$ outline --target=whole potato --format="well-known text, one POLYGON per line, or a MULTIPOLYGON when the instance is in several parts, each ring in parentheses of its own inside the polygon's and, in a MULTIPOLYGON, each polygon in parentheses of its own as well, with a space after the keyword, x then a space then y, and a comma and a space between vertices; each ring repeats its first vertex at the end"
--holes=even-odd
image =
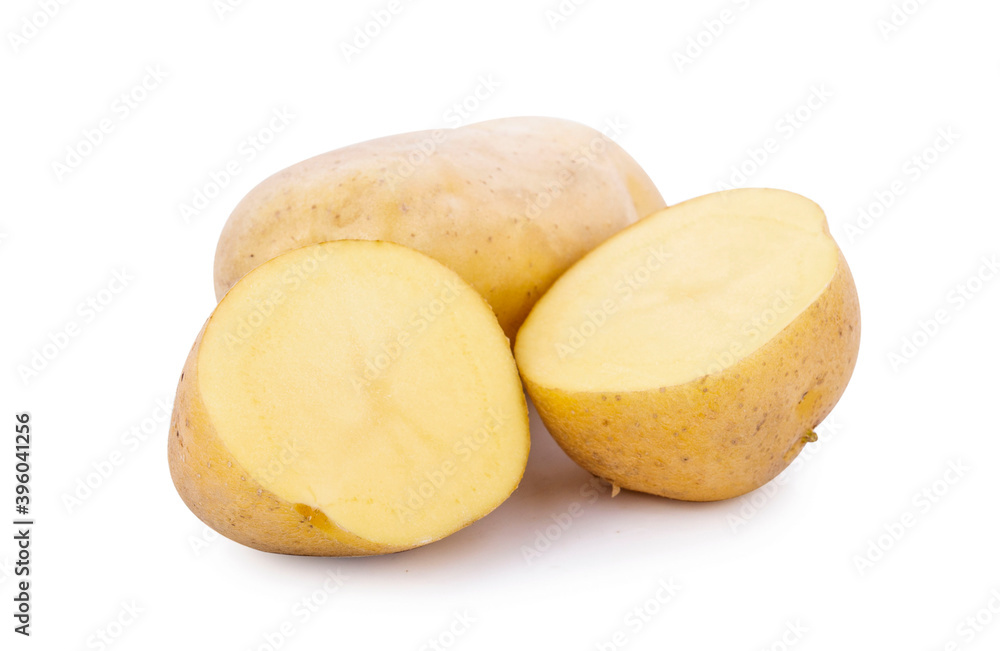
POLYGON ((219 300, 248 271, 288 250, 315 243, 346 239, 382 240, 398 243, 425 253, 454 270, 487 299, 511 341, 534 303, 566 269, 609 236, 666 205, 651 180, 627 153, 600 132, 571 121, 541 117, 499 119, 451 130, 414 132, 361 143, 314 157, 278 172, 254 188, 235 208, 221 234, 215 260, 215 290, 219 300))

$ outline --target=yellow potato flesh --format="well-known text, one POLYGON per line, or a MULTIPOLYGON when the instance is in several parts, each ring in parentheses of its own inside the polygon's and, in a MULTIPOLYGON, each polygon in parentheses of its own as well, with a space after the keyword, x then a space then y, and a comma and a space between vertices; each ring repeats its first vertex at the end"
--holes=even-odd
POLYGON ((441 538, 490 512, 514 490, 526 465, 528 438, 524 400, 506 339, 487 303, 454 273, 419 253, 390 243, 345 241, 302 248, 273 260, 255 270, 229 292, 212 317, 201 340, 198 362, 198 389, 220 442, 262 488, 301 510, 320 510, 335 526, 376 545, 403 549, 441 538))
POLYGON ((853 278, 826 225, 825 215, 814 203, 795 193, 748 188, 700 197, 656 213, 608 240, 565 273, 535 306, 519 332, 514 351, 527 390, 551 434, 574 462, 621 487, 684 500, 707 501, 731 498, 754 490, 777 476, 815 436, 813 429, 827 416, 845 390, 856 361, 860 338, 860 310, 853 278))
POLYGON ((566 273, 535 308, 517 340, 521 370, 538 384, 570 391, 634 391, 682 384, 732 365, 764 345, 816 300, 831 280, 838 264, 838 247, 824 231, 823 213, 809 201, 789 210, 786 193, 759 195, 752 203, 736 207, 721 194, 710 200, 684 203, 641 222, 600 247, 566 273))

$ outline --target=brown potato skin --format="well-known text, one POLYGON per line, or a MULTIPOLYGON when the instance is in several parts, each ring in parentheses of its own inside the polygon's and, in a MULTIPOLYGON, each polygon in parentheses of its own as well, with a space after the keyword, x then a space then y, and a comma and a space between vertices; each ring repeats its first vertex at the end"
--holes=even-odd
POLYGON ((345 239, 388 240, 421 251, 456 271, 488 301, 511 341, 534 303, 565 270, 608 237, 666 205, 650 178, 624 150, 594 129, 570 121, 538 117, 498 119, 453 130, 409 133, 361 143, 311 158, 279 172, 259 184, 236 206, 221 234, 215 258, 215 287, 217 299, 250 270, 285 251, 319 242, 345 239))
POLYGON ((262 551, 298 555, 323 556, 360 556, 391 553, 402 549, 377 545, 353 535, 335 526, 323 514, 304 505, 296 505, 283 500, 261 487, 232 456, 216 435, 198 390, 198 351, 205 329, 203 328, 189 354, 179 382, 169 434, 168 455, 171 478, 182 500, 197 517, 217 532, 239 543, 262 551))
POLYGON ((522 375, 526 388, 547 428, 566 453, 588 471, 623 488, 689 501, 713 501, 735 497, 759 488, 785 469, 805 445, 805 436, 828 415, 844 391, 853 372, 860 343, 860 307, 852 275, 841 252, 833 279, 818 299, 768 343, 730 368, 687 384, 639 392, 605 393, 571 393, 537 385, 522 375))

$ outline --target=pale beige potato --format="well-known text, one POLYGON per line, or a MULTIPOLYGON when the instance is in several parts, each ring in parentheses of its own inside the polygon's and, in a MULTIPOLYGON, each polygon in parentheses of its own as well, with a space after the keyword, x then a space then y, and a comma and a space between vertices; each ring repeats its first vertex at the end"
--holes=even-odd
POLYGON ((567 120, 539 117, 520 117, 473 124, 458 129, 410 133, 373 140, 317 156, 276 173, 253 189, 235 208, 221 234, 215 258, 215 290, 219 300, 245 273, 281 253, 307 244, 344 239, 384 240, 422 251, 454 270, 488 300, 510 340, 534 303, 560 274, 595 246, 628 225, 666 205, 651 180, 623 149, 594 129, 567 120))
POLYGON ((527 408, 509 344, 490 307, 460 276, 427 256, 390 242, 341 241, 308 246, 279 256, 252 271, 224 296, 196 340, 181 376, 169 436, 171 478, 184 502, 199 518, 221 534, 256 549, 287 554, 341 556, 380 554, 410 549, 442 538, 491 513, 517 486, 525 468, 529 446, 527 408))
POLYGON ((658 212, 603 243, 563 275, 533 309, 518 334, 514 352, 527 390, 555 441, 581 466, 621 487, 684 500, 702 501, 726 499, 750 492, 777 476, 815 436, 813 430, 827 415, 843 393, 855 366, 860 336, 859 305, 855 285, 844 258, 830 234, 823 211, 807 198, 779 190, 745 189, 706 195, 658 212))

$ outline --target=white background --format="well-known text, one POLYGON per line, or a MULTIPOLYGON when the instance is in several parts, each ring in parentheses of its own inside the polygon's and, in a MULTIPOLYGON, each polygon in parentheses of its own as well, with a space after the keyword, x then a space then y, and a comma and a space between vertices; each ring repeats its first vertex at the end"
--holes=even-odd
POLYGON ((998 400, 1000 290, 982 260, 1000 252, 996 194, 1000 137, 999 4, 985 0, 907 3, 892 32, 893 0, 673 2, 590 0, 554 23, 558 2, 409 1, 350 62, 341 47, 388 2, 249 2, 220 13, 213 0, 161 3, 114 1, 70 2, 45 21, 35 0, 7 0, 3 7, 0 262, 3 346, 0 512, 8 523, 0 551, 4 648, 102 648, 97 632, 114 635, 112 649, 260 649, 271 639, 286 649, 420 649, 430 642, 453 649, 611 649, 663 649, 962 649, 999 647, 1000 591, 1000 438, 993 412, 998 400), (386 134, 447 126, 461 119, 450 107, 474 94, 483 77, 500 86, 472 101, 468 121, 541 113, 602 127, 611 119, 627 125, 616 138, 649 172, 670 204, 720 188, 745 161, 749 175, 735 184, 787 188, 820 202, 853 270, 862 300, 863 346, 853 381, 815 443, 781 479, 743 499, 694 505, 625 492, 614 498, 587 488, 589 475, 565 458, 533 415, 533 451, 522 487, 499 510, 470 528, 422 549, 375 559, 318 559, 267 555, 214 536, 185 508, 170 482, 165 453, 166 414, 183 361, 201 324, 213 308, 212 263, 217 236, 236 201, 269 174, 314 154, 386 134), (33 633, 29 640, 13 634, 13 426, 20 410, 33 416, 33 633), (232 159, 241 171, 193 217, 182 219, 181 209, 232 159), (295 118, 249 161, 246 139, 266 126, 273 110, 288 110, 295 118), (106 118, 112 130, 67 173, 54 170, 106 118), (142 82, 148 66, 167 76, 126 114, 118 97, 142 82), (33 356, 75 324, 77 331, 34 377, 22 377, 33 356), (331 595, 323 590, 328 571, 344 583, 331 595), (668 602, 661 580, 680 587, 668 602), (117 459, 106 479, 92 473, 117 459), (765 161, 757 150, 775 139, 765 161), (312 613, 303 600, 324 601, 312 613))

